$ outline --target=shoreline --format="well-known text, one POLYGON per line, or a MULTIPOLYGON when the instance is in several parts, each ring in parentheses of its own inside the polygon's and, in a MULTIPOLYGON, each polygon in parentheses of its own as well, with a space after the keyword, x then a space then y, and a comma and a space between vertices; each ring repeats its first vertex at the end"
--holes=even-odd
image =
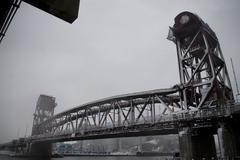
MULTIPOLYGON (((48 157, 55 158, 72 157, 131 157, 129 156, 136 157, 172 157, 170 158, 174 157, 174 154, 172 153, 168 153, 150 152, 139 152, 135 153, 114 153, 110 154, 92 153, 69 153, 59 154, 57 153, 53 154, 50 156, 48 157)), ((0 151, 0 155, 2 156, 17 157, 35 157, 37 156, 27 155, 29 154, 16 153, 9 151, 0 151)))

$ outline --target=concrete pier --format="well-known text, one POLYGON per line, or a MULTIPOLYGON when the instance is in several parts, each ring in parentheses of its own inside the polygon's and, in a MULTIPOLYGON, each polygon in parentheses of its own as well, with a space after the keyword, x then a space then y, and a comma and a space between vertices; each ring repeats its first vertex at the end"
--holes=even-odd
POLYGON ((240 158, 240 132, 238 128, 235 127, 237 126, 232 126, 235 124, 232 122, 230 123, 221 123, 219 128, 218 129, 218 134, 220 153, 222 159, 229 159, 240 158))
POLYGON ((192 160, 192 159, 196 160, 209 159, 216 158, 216 150, 214 138, 212 129, 208 130, 209 129, 199 129, 196 131, 195 129, 195 131, 189 128, 184 128, 180 131, 179 132, 179 141, 180 151, 180 155, 183 160, 192 160))
POLYGON ((52 144, 50 143, 44 142, 40 142, 42 143, 35 143, 31 144, 29 150, 29 154, 30 156, 45 157, 51 157, 52 153, 52 144))

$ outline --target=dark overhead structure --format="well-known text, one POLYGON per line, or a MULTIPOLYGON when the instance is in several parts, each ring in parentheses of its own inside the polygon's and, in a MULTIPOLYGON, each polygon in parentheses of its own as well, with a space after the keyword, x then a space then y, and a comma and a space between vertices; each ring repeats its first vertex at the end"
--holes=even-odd
POLYGON ((17 10, 20 6, 21 2, 23 1, 46 12, 59 18, 67 22, 72 23, 77 19, 78 15, 80 0, 1 0, 0 3, 0 44, 17 10))
POLYGON ((72 23, 77 19, 78 15, 79 6, 80 0, 22 0, 25 2, 42 10, 59 18, 70 23, 72 23))
POLYGON ((0 44, 2 40, 5 35, 6 32, 16 12, 20 5, 21 1, 22 0, 1 0, 0 3, 0 44))

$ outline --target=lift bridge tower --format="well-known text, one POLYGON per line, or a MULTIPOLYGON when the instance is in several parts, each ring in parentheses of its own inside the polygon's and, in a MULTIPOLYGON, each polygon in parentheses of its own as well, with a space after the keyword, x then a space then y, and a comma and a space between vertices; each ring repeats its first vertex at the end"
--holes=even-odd
MULTIPOLYGON (((181 105, 183 110, 189 110, 196 109, 200 114, 205 110, 216 108, 216 110, 223 110, 230 106, 234 103, 233 93, 227 69, 220 46, 217 36, 214 32, 203 20, 193 13, 187 12, 183 12, 178 15, 175 18, 173 27, 170 27, 169 32, 168 39, 172 41, 176 44, 178 63, 179 67, 180 81, 179 89, 180 91, 181 105)), ((220 121, 220 120, 213 121, 214 126, 208 128, 196 129, 190 127, 182 128, 179 132, 179 140, 181 157, 185 159, 199 159, 199 157, 216 158, 216 141, 213 135, 216 135, 218 139, 220 153, 220 157, 224 159, 232 159, 232 158, 240 155, 240 140, 238 135, 240 134, 238 130, 239 126, 239 116, 234 115, 232 118, 220 121)))
POLYGON ((180 86, 182 90, 181 94, 182 104, 183 109, 190 109, 192 106, 199 109, 211 107, 221 107, 225 105, 229 102, 233 100, 233 94, 229 77, 225 62, 222 53, 218 40, 215 34, 209 26, 205 23, 196 15, 192 13, 188 12, 183 12, 175 17, 175 23, 173 27, 170 27, 168 39, 172 41, 176 44, 180 78, 180 86))
MULTIPOLYGON (((54 110, 57 104, 56 104, 55 100, 56 98, 51 96, 45 95, 40 95, 37 102, 35 111, 34 116, 32 130, 32 137, 38 136, 38 135, 42 134, 43 131, 40 128, 40 124, 50 118, 54 115, 54 110)), ((51 143, 44 142, 42 143, 31 143, 31 144, 28 148, 30 156, 31 155, 40 156, 47 155, 51 155, 52 147, 51 143)))
POLYGON ((53 116, 55 107, 56 107, 55 98, 56 97, 53 97, 45 95, 40 95, 37 102, 35 111, 34 115, 32 131, 32 135, 37 135, 41 134, 41 129, 40 131, 39 126, 40 124, 48 119, 53 116))

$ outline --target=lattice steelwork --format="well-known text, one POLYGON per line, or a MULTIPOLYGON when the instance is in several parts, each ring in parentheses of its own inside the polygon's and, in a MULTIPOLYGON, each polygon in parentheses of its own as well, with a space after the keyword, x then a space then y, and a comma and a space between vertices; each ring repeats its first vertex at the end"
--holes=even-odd
POLYGON ((114 135, 122 135, 127 136, 136 134, 142 132, 158 130, 166 131, 166 133, 171 133, 171 130, 176 130, 184 125, 188 127, 196 127, 207 126, 207 122, 213 123, 213 120, 222 117, 229 116, 232 111, 230 103, 233 99, 232 91, 228 74, 219 43, 215 34, 199 17, 189 12, 181 12, 175 19, 175 24, 170 30, 168 38, 176 43, 179 64, 180 84, 170 89, 161 89, 124 95, 117 96, 108 98, 83 105, 77 107, 48 118, 48 119, 38 125, 38 135, 31 137, 43 141, 47 139, 50 140, 59 139, 55 141, 64 140, 77 139, 101 136, 108 135, 105 137, 110 137, 114 135))
POLYGON ((172 29, 170 26, 170 29, 168 39, 173 40, 177 47, 177 51, 179 66, 180 79, 182 91, 181 95, 183 103, 181 107, 189 109, 191 107, 204 108, 227 105, 225 104, 233 99, 233 95, 228 73, 226 66, 218 40, 215 34, 208 25, 201 20, 198 16, 193 14, 189 12, 181 12, 175 19, 175 23, 172 29))
POLYGON ((55 98, 50 96, 44 95, 40 95, 37 102, 36 109, 34 114, 33 125, 32 131, 32 135, 36 135, 40 134, 40 130, 39 127, 41 123, 42 123, 53 116, 54 112, 54 108, 56 107, 55 98))
POLYGON ((49 119, 41 124, 40 129, 41 134, 46 134, 57 135, 67 133, 82 133, 93 130, 95 131, 103 129, 110 128, 128 126, 147 123, 151 124, 162 120, 162 118, 166 118, 166 114, 167 115, 181 109, 179 102, 180 101, 179 97, 177 93, 177 88, 171 88, 173 89, 152 90, 154 91, 143 92, 125 95, 120 96, 112 97, 91 103, 83 105, 57 115, 49 119))
POLYGON ((54 142, 74 140, 104 138, 137 136, 163 134, 177 134, 179 128, 186 127, 200 128, 203 127, 212 127, 212 125, 217 125, 217 120, 223 119, 230 116, 234 112, 239 111, 233 106, 218 107, 200 110, 194 109, 189 111, 183 110, 180 104, 180 98, 178 95, 178 88, 173 88, 171 89, 150 91, 112 97, 86 104, 56 115, 50 118, 39 125, 39 134, 31 137, 32 141, 47 141, 54 142))

